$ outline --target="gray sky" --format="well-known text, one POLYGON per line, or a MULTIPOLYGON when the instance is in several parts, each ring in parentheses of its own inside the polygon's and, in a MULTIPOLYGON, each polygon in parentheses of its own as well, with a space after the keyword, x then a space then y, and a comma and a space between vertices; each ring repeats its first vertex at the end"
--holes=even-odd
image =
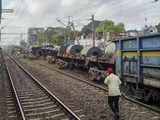
MULTIPOLYGON (((57 26, 62 26, 61 24, 56 21, 56 17, 62 19, 66 24, 67 20, 67 16, 72 16, 72 18, 77 26, 77 28, 81 28, 84 25, 88 23, 91 16, 93 14, 95 15, 95 19, 100 20, 108 19, 111 20, 115 21, 117 23, 122 21, 125 25, 126 29, 141 29, 145 24, 145 18, 147 18, 147 24, 152 25, 158 24, 160 21, 160 1, 156 2, 153 1, 155 0, 2 0, 3 2, 3 8, 5 9, 9 8, 14 9, 14 13, 10 14, 3 14, 3 18, 5 18, 2 22, 1 26, 9 26, 5 28, 4 27, 3 32, 9 32, 7 31, 14 32, 27 32, 27 28, 30 27, 34 26, 38 27, 57 26)), ((18 36, 14 36, 16 40, 17 38, 21 36, 16 35, 18 36)), ((8 37, 9 41, 14 41, 12 40, 8 37)))

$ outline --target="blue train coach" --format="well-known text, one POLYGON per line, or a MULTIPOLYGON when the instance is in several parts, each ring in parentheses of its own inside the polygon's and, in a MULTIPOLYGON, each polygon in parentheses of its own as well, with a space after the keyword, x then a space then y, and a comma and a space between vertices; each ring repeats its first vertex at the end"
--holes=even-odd
POLYGON ((138 93, 137 95, 142 98, 146 101, 150 101, 151 100, 156 101, 160 101, 160 34, 152 34, 152 35, 136 37, 125 39, 120 40, 116 40, 114 41, 116 45, 116 72, 121 78, 127 87, 131 90, 135 92, 135 94, 138 93))

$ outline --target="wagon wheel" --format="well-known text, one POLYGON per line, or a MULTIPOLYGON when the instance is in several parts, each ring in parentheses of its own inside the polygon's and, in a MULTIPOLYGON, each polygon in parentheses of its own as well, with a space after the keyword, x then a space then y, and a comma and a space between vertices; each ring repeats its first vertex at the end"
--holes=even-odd
POLYGON ((74 65, 71 63, 69 63, 68 66, 70 70, 73 70, 74 69, 74 65))
POLYGON ((93 81, 94 79, 94 75, 93 74, 90 70, 89 68, 88 75, 88 80, 93 81))
POLYGON ((52 62, 54 65, 57 61, 57 59, 54 55, 52 58, 52 62))
POLYGON ((48 61, 49 64, 52 64, 52 60, 50 58, 48 61))
POLYGON ((92 74, 88 73, 88 79, 89 81, 93 81, 94 80, 94 76, 92 74))

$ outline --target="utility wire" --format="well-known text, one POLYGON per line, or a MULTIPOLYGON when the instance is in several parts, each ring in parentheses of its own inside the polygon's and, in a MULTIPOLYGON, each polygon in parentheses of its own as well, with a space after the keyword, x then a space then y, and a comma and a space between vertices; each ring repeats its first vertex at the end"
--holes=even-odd
MULTIPOLYGON (((143 4, 143 9, 144 13, 147 13, 147 11, 152 10, 155 8, 153 4, 152 5, 152 0, 147 1, 142 3, 135 4, 135 5, 130 3, 134 2, 130 0, 131 1, 123 1, 125 2, 121 1, 121 3, 119 0, 119 2, 116 0, 113 1, 113 0, 112 1, 112 2, 109 3, 109 7, 110 5, 112 9, 115 10, 121 8, 119 9, 126 13, 127 14, 132 13, 132 11, 137 12, 137 13, 141 10, 137 9, 132 9, 136 7, 137 4, 139 7, 140 8, 143 4), (130 5, 131 7, 130 11, 129 9, 128 11, 128 7, 126 6, 130 5)), ((93 7, 98 5, 93 5, 92 7, 92 3, 89 8, 95 8, 93 7)), ((77 10, 76 12, 75 10, 75 14, 77 11, 82 11, 80 10, 84 8, 82 6, 82 8, 77 10)), ((72 20, 75 22, 76 20, 72 20)), ((77 20, 78 21, 78 18, 77 20)))
MULTIPOLYGON (((9 17, 12 15, 5 14, 6 18, 7 16, 8 22, 6 22, 6 25, 10 24, 9 23, 10 18, 14 19, 13 18, 15 17, 11 16, 13 17, 9 17)), ((18 14, 16 12, 18 11, 14 11, 13 15, 14 14, 18 14)), ((14 9, 17 9, 18 7, 18 10, 20 6, 19 6, 14 9)), ((5 6, 5 4, 3 1, 3 6, 5 6)), ((10 3, 9 1, 8 4, 10 3)), ((6 8, 7 6, 6 4, 6 8)), ((7 4, 7 1, 6 3, 7 4)))
MULTIPOLYGON (((22 4, 24 3, 23 0, 16 0, 15 2, 19 3, 16 7, 15 9, 14 7, 14 13, 11 14, 13 15, 6 15, 8 18, 7 22, 5 23, 7 26, 11 24, 16 22, 19 16, 22 17, 23 13, 24 12, 20 10, 23 10, 23 5, 22 4)), ((19 19, 20 19, 20 18, 19 17, 19 19)))

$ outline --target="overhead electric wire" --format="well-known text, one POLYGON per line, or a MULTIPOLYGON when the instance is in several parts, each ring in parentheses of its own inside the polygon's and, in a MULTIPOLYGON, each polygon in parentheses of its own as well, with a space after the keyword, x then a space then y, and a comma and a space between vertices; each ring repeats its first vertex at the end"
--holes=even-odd
POLYGON ((20 10, 19 14, 17 14, 17 15, 13 22, 9 23, 11 24, 17 21, 17 19, 21 19, 23 17, 25 9, 23 6, 23 4, 23 0, 18 0, 21 2, 19 3, 22 4, 21 6, 20 4, 20 6, 22 7, 18 9, 20 10), (22 11, 21 12, 21 10, 22 10, 22 11))
MULTIPOLYGON (((5 24, 7 28, 9 25, 15 24, 13 23, 17 22, 17 20, 22 18, 24 14, 25 8, 23 7, 23 3, 25 3, 25 1, 23 0, 16 0, 17 3, 19 3, 15 9, 17 10, 13 13, 10 13, 13 14, 12 17, 9 18, 5 24)), ((11 14, 9 14, 9 15, 10 15, 11 14)), ((25 27, 24 26, 24 28, 25 28, 25 27)))
MULTIPOLYGON (((4 28, 8 29, 7 28, 12 26, 8 26, 16 22, 18 20, 16 19, 21 19, 22 15, 24 15, 24 10, 25 10, 22 4, 25 2, 22 0, 17 0, 15 1, 19 4, 15 7, 14 12, 15 13, 10 13, 13 14, 12 17, 10 17, 7 21, 6 23, 5 21, 5 25, 6 27, 4 28), (21 12, 21 10, 22 10, 22 11, 21 12)), ((16 28, 17 30, 17 27, 14 27, 14 32, 15 30, 16 28)), ((20 26, 18 27, 20 30, 20 26)), ((21 29, 23 28, 25 27, 21 27, 21 29)), ((10 30, 12 29, 10 28, 9 28, 10 30)), ((9 15, 10 15, 11 14, 9 14, 9 15)), ((3 35, 3 34, 2 33, 2 35, 3 35)), ((6 36, 6 35, 5 34, 5 36, 6 36)), ((19 36, 19 35, 18 34, 18 36, 19 36)))
MULTIPOLYGON (((155 8, 152 2, 152 0, 149 0, 141 3, 133 4, 135 3, 131 4, 133 1, 129 0, 131 1, 122 1, 120 2, 119 0, 119 2, 116 0, 113 1, 113 0, 111 2, 107 3, 108 6, 112 6, 110 7, 114 10, 118 9, 123 10, 121 11, 126 13, 124 14, 128 14, 133 12, 132 11, 139 13, 140 9, 134 9, 132 8, 135 7, 139 6, 139 8, 143 5, 143 9, 144 13, 147 13, 148 10, 153 10, 155 8), (129 11, 128 8, 129 8, 128 5, 131 6, 129 11)), ((92 3, 89 8, 94 8, 95 10, 95 6, 98 6, 96 5, 92 6, 92 3)), ((75 13, 80 12, 83 7, 82 8, 75 11, 75 13)), ((96 14, 97 10, 96 12, 93 14, 96 14)), ((75 21, 74 19, 73 21, 75 21)))
MULTIPOLYGON (((9 26, 14 24, 15 24, 15 22, 19 19, 21 19, 22 15, 25 15, 23 14, 25 9, 24 8, 22 4, 23 2, 24 4, 23 0, 17 0, 15 1, 19 4, 16 6, 15 5, 14 11, 15 12, 4 16, 9 16, 9 15, 11 16, 7 18, 9 18, 7 21, 6 23, 6 21, 2 23, 5 25, 5 30, 8 29, 8 26, 10 31, 11 30, 12 32, 11 28, 12 29, 11 27, 15 28, 14 29, 15 32, 15 29, 23 29, 24 27, 17 26, 19 27, 15 26, 9 26)), ((4 40, 2 41, 6 43, 11 43, 8 41, 14 41, 10 44, 14 44, 14 43, 18 44, 20 42, 18 41, 17 40, 21 39, 20 38, 20 34, 12 34, 12 38, 5 39, 1 38, 4 40), (16 38, 16 41, 15 40, 16 38)), ((1 35, 6 37, 6 35, 8 36, 10 34, 4 34, 1 35)))
MULTIPOLYGON (((6 15, 8 18, 7 22, 4 24, 9 25, 10 21, 16 18, 15 17, 15 15, 18 15, 18 12, 21 12, 19 11, 18 10, 20 9, 21 6, 17 6, 15 7, 17 8, 14 8, 14 13, 11 14, 14 15, 14 16, 10 17, 8 17, 12 15, 10 14, 6 14, 6 15), (15 12, 15 9, 17 10, 17 12, 16 10, 15 12)), ((15 0, 19 2, 20 1, 22 0, 15 0)), ((14 22, 13 20, 12 22, 14 22)), ((12 2, 13 2, 13 1, 12 0, 12 2)))
MULTIPOLYGON (((148 0, 144 2, 142 2, 143 4, 140 3, 136 4, 136 1, 128 0, 130 1, 125 1, 117 0, 119 1, 115 0, 113 0, 109 2, 106 2, 106 5, 111 6, 111 7, 113 10, 120 9, 122 8, 122 12, 125 12, 127 14, 131 12, 132 11, 137 12, 138 14, 139 9, 132 9, 133 7, 137 7, 138 4, 138 6, 143 5, 143 9, 145 14, 148 14, 147 11, 151 11, 152 12, 152 10, 149 10, 151 9, 154 9, 155 7, 152 2, 154 0, 148 0), (128 6, 131 6, 129 10, 128 11, 128 6), (149 9, 148 8, 149 8, 151 8, 149 9)), ((87 15, 90 16, 87 14, 93 13, 91 12, 92 10, 96 12, 93 12, 95 15, 97 11, 98 10, 94 8, 100 8, 102 6, 102 2, 103 4, 105 0, 101 0, 101 2, 96 2, 99 4, 94 4, 94 2, 92 3, 93 2, 89 2, 85 5, 80 8, 76 8, 78 9, 74 11, 73 14, 77 14, 78 16, 77 12, 82 12, 83 8, 84 9, 87 5, 88 7, 86 12, 91 11, 85 15, 87 15), (93 10, 94 9, 96 10, 93 10)), ((17 19, 15 19, 14 21, 8 20, 10 21, 8 22, 12 21, 10 22, 13 23, 19 18, 22 17, 23 14, 25 10, 25 8, 23 8, 23 5, 21 6, 17 6, 20 8, 17 8, 21 10, 20 11, 16 11, 16 13, 17 19)), ((60 19, 64 19, 65 23, 66 21, 65 19, 69 17, 67 16, 64 17, 60 19)), ((22 2, 23 1, 24 4, 24 1, 22 0, 18 0, 16 1, 20 1, 21 4, 22 2)), ((76 22, 74 19, 73 22, 76 22)), ((82 19, 80 18, 81 20, 79 21, 82 21, 82 19)), ((82 22, 81 26, 83 24, 82 22)), ((104 3, 103 5, 105 5, 104 3)), ((82 17, 84 17, 83 15, 82 17)), ((87 21, 86 22, 87 24, 87 21)))

